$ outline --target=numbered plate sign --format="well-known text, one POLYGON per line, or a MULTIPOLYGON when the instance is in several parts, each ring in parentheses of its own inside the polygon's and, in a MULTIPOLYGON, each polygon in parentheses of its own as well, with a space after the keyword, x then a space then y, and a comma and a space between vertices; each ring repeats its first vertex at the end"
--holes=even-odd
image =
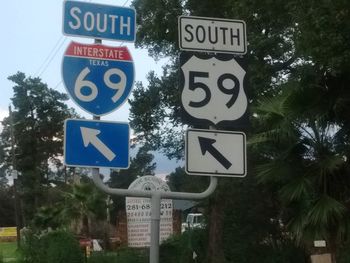
POLYGON ((248 117, 247 111, 248 101, 245 89, 246 72, 240 63, 231 55, 225 54, 211 55, 183 52, 180 57, 181 67, 181 82, 180 86, 182 86, 181 99, 185 120, 191 124, 198 124, 213 125, 227 127, 243 127, 248 125, 248 117))
POLYGON ((127 47, 111 47, 99 44, 94 44, 90 45, 71 42, 64 55, 62 66, 62 71, 63 79, 67 92, 76 104, 86 111, 94 115, 99 116, 107 114, 118 108, 127 100, 132 88, 134 80, 134 67, 131 55, 127 47))

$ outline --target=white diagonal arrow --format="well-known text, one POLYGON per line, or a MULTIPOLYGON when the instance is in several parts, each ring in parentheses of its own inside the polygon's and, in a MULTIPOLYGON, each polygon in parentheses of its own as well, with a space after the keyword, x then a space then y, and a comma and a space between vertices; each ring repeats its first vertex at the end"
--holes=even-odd
POLYGON ((115 153, 108 148, 97 136, 97 135, 101 133, 101 131, 96 129, 88 128, 84 127, 80 127, 84 145, 86 148, 91 143, 96 149, 110 161, 111 161, 116 157, 115 153))

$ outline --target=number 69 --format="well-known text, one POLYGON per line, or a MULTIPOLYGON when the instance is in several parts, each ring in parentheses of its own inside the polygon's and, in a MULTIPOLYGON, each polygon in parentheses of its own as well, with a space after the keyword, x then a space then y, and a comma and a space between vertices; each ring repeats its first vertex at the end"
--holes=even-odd
MULTIPOLYGON (((90 69, 86 66, 80 73, 77 78, 74 88, 74 92, 77 98, 82 101, 87 102, 93 101, 97 97, 98 93, 98 88, 93 82, 88 80, 84 80, 86 76, 90 73, 90 69), (89 89, 88 93, 83 95, 82 90, 84 87, 89 89)), ((116 90, 116 92, 111 98, 112 101, 115 102, 120 98, 124 91, 126 86, 126 76, 124 72, 116 68, 113 68, 106 71, 103 78, 104 82, 108 88, 116 90), (111 81, 111 76, 116 74, 120 78, 119 82, 115 83, 111 81)))

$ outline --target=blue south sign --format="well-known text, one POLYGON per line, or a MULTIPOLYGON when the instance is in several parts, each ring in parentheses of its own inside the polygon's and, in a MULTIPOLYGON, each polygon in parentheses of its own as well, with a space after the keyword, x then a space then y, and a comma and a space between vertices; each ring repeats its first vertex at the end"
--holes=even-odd
POLYGON ((134 67, 132 59, 127 47, 111 47, 99 44, 94 44, 90 45, 71 42, 66 51, 63 58, 62 69, 62 75, 64 84, 68 93, 76 104, 86 111, 96 116, 101 116, 109 113, 120 107, 127 99, 133 86, 134 78, 134 67))
POLYGON ((135 28, 136 22, 136 11, 132 8, 122 7, 91 3, 76 1, 65 1, 63 5, 63 32, 65 35, 94 38, 132 42, 135 41, 136 32, 135 28))
POLYGON ((65 121, 64 152, 64 161, 67 166, 96 167, 104 167, 125 169, 129 167, 129 127, 128 123, 118 122, 113 122, 89 120, 69 119, 65 121))

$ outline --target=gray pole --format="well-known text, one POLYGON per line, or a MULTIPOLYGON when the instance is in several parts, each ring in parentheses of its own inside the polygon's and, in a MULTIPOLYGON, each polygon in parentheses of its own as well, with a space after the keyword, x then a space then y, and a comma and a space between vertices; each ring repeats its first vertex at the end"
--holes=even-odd
MULTIPOLYGON (((93 177, 97 177, 100 178, 100 175, 99 168, 92 168, 91 172, 93 177)), ((94 39, 94 43, 97 44, 101 44, 102 42, 102 40, 100 39, 94 39)), ((100 120, 100 117, 98 116, 93 115, 93 120, 100 120)))
POLYGON ((150 258, 149 256, 150 263, 159 263, 159 242, 160 236, 159 238, 160 232, 160 211, 161 197, 160 192, 157 191, 152 193, 151 202, 152 207, 151 208, 151 231, 150 236, 151 234, 150 241, 150 258))
MULTIPOLYGON (((12 175, 16 174, 17 175, 18 175, 16 159, 15 152, 15 145, 14 126, 12 112, 11 106, 9 106, 10 129, 11 142, 12 162, 12 175)), ((19 250, 20 246, 21 237, 20 234, 20 230, 21 226, 19 216, 18 202, 17 181, 17 176, 15 179, 14 176, 13 177, 14 196, 15 200, 15 217, 16 225, 17 243, 17 247, 19 250)))

